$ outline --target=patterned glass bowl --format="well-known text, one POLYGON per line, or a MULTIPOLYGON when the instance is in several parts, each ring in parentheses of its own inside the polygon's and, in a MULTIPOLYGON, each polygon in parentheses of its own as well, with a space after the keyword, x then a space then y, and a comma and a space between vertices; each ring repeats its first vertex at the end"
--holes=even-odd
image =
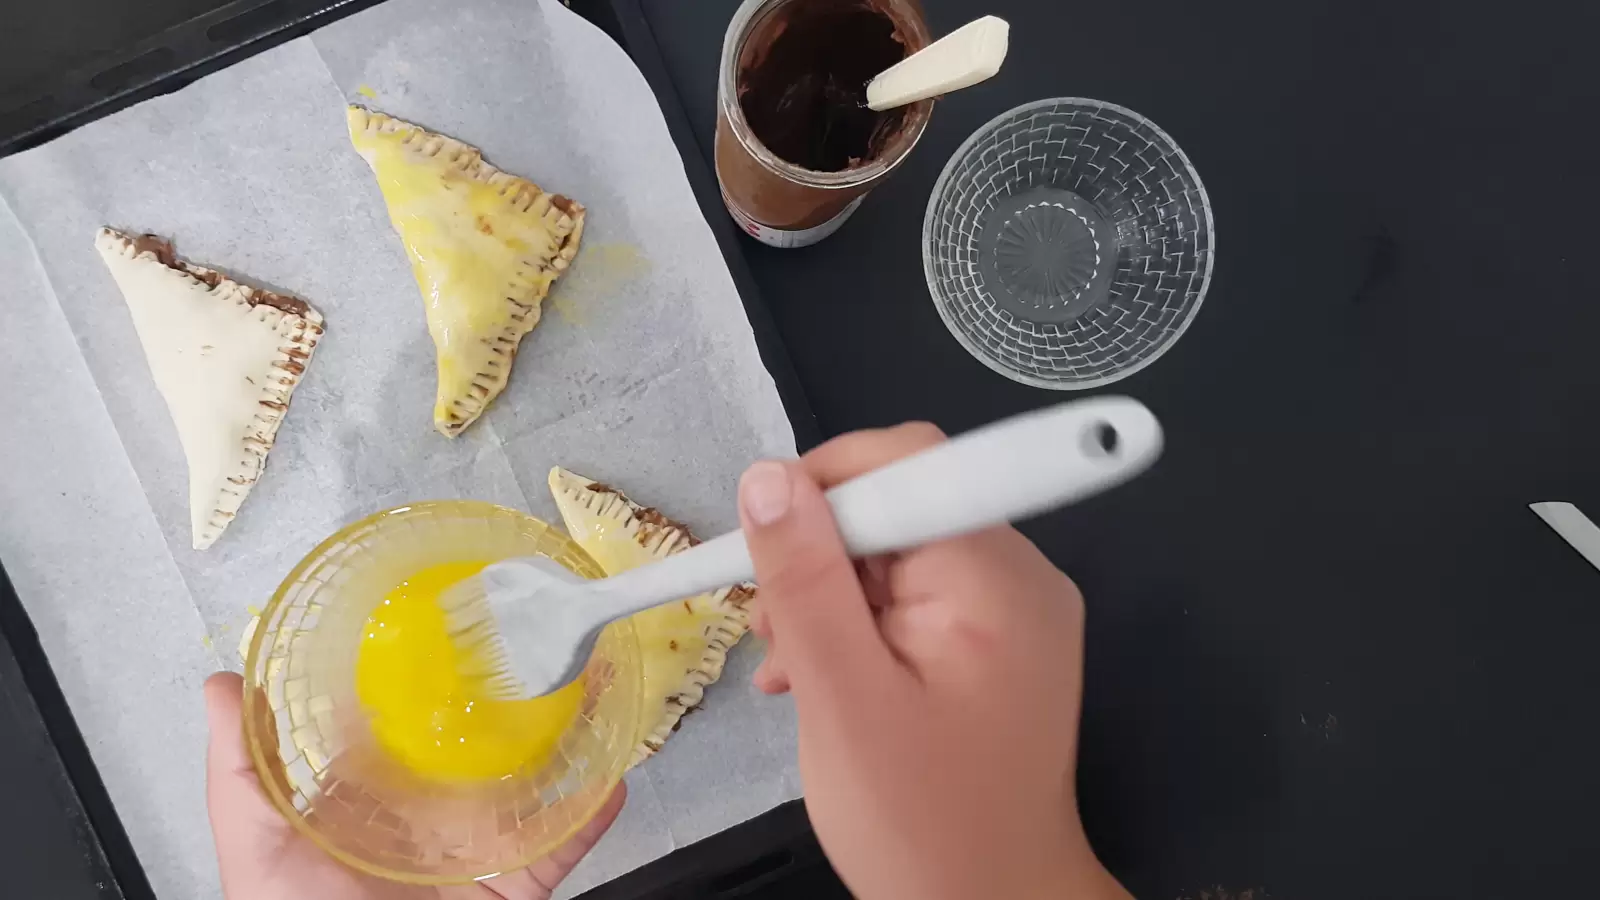
POLYGON ((586 670, 586 693, 577 722, 564 733, 549 763, 493 781, 453 784, 420 778, 390 759, 377 745, 355 689, 356 651, 365 622, 384 595, 415 572, 442 563, 541 554, 588 578, 604 577, 597 564, 577 545, 536 518, 486 503, 446 501, 417 504, 380 513, 345 528, 320 545, 291 572, 262 614, 246 655, 245 719, 246 741, 269 799, 297 829, 338 859, 362 871, 399 881, 434 884, 464 882, 520 868, 550 853, 590 819, 619 781, 631 756, 642 695, 642 667, 636 635, 627 621, 605 630, 586 670))
POLYGON ((937 311, 959 342, 983 364, 1019 382, 1050 389, 1072 390, 1103 386, 1128 376, 1154 361, 1177 341, 1198 311, 1210 281, 1214 250, 1212 210, 1198 174, 1170 136, 1132 110, 1094 100, 1067 98, 1037 101, 1006 112, 979 129, 957 150, 937 181, 926 212, 923 234, 924 270, 937 311))

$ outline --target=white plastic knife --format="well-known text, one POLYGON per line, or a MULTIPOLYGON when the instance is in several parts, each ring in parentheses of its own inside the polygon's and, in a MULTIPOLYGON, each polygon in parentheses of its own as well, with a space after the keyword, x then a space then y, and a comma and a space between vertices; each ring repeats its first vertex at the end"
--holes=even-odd
POLYGON ((1597 569, 1600 569, 1600 526, 1596 526, 1589 518, 1572 504, 1567 502, 1537 502, 1529 505, 1531 509, 1597 569))
POLYGON ((947 93, 976 84, 993 76, 998 72, 1007 54, 1009 26, 1005 20, 991 15, 970 22, 879 74, 868 84, 866 92, 867 105, 871 110, 881 111, 947 93))

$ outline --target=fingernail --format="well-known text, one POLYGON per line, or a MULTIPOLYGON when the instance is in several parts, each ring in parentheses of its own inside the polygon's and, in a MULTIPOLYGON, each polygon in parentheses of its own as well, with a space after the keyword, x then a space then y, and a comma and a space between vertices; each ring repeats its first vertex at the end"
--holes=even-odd
POLYGON ((786 514, 791 504, 791 486, 787 469, 783 464, 773 461, 760 461, 749 467, 741 478, 739 491, 740 503, 746 515, 757 525, 769 525, 777 521, 786 514))

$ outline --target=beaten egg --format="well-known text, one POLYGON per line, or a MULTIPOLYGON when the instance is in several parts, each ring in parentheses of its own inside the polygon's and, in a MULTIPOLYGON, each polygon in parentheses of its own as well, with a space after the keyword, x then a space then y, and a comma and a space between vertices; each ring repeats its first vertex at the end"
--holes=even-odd
POLYGON ((447 782, 490 780, 544 765, 553 755, 564 732, 576 721, 585 695, 583 678, 551 694, 527 700, 495 700, 481 678, 468 674, 471 649, 455 646, 438 600, 444 590, 483 569, 488 562, 460 562, 437 565, 420 571, 390 591, 369 618, 360 642, 356 667, 356 690, 380 747, 419 776, 447 782))

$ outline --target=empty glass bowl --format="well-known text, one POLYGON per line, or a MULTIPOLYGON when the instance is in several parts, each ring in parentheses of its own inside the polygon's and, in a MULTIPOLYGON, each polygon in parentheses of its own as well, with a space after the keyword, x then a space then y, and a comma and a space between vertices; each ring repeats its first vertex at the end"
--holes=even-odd
POLYGON ((625 621, 606 628, 585 673, 585 693, 576 722, 563 733, 550 760, 495 780, 453 783, 421 777, 392 759, 378 745, 356 691, 357 650, 370 615, 388 592, 423 569, 445 563, 543 555, 588 578, 604 577, 597 564, 575 543, 535 518, 487 503, 443 501, 396 508, 350 525, 321 544, 289 574, 261 616, 246 658, 245 736, 266 794, 293 826, 338 859, 358 869, 395 880, 417 883, 465 882, 519 868, 550 853, 593 816, 620 779, 632 754, 642 695, 640 651, 632 626, 625 621))
POLYGON ((1115 382, 1147 366, 1175 343, 1198 311, 1210 281, 1214 249, 1212 211, 1197 172, 1170 136, 1132 110, 1094 100, 1067 98, 1032 102, 1000 115, 968 138, 945 167, 930 197, 922 235, 925 273, 937 311, 959 342, 983 364, 1019 382, 1051 389, 1083 389, 1115 382))

